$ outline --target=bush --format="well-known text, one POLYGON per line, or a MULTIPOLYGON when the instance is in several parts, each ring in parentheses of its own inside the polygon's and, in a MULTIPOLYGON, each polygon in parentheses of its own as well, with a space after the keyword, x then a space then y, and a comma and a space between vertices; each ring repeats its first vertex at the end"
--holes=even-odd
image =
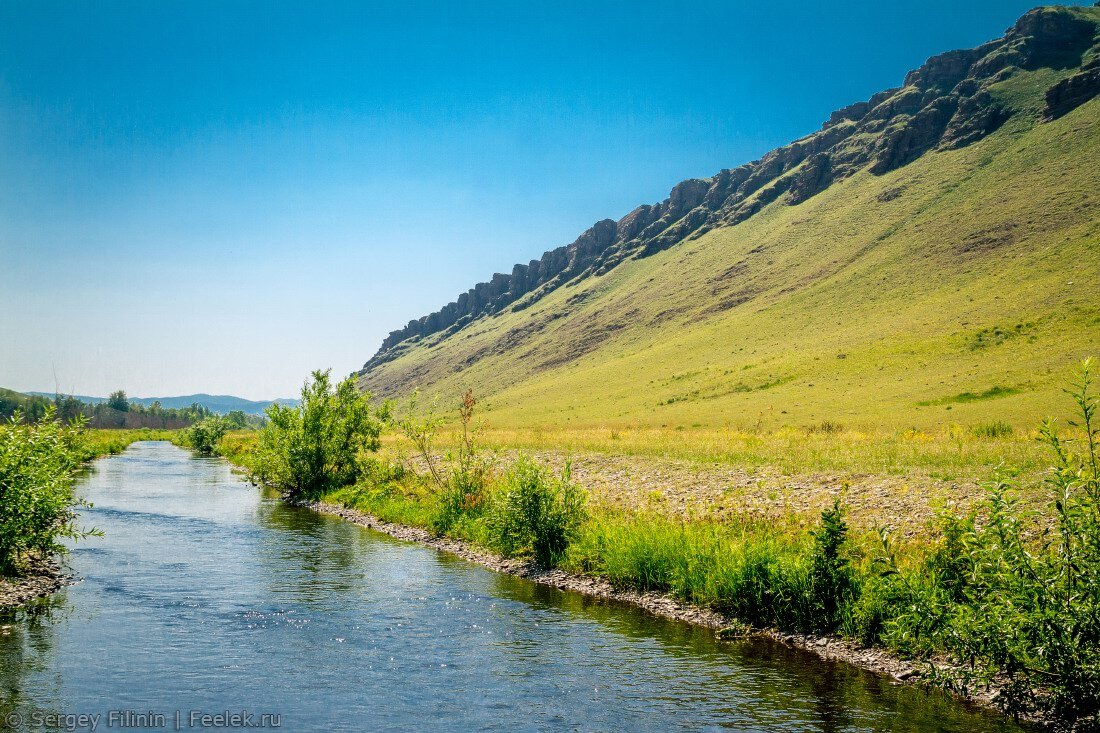
POLYGON ((229 426, 228 421, 219 416, 212 416, 203 419, 186 429, 186 439, 188 444, 201 455, 213 455, 218 447, 218 443, 227 431, 229 426))
POLYGON ((54 408, 48 407, 39 423, 23 424, 21 415, 17 414, 5 425, 0 427, 0 574, 9 575, 23 570, 27 563, 66 550, 57 540, 63 537, 75 539, 89 535, 76 528, 73 508, 81 503, 73 499, 72 486, 81 461, 80 426, 64 426, 57 420, 54 408))
POLYGON ((476 401, 471 390, 467 389, 459 408, 461 430, 456 451, 447 454, 451 470, 444 484, 439 487, 439 508, 432 525, 433 531, 444 532, 464 519, 476 519, 484 515, 488 504, 488 488, 493 476, 493 462, 483 454, 476 441, 477 430, 472 421, 476 401))
POLYGON ((567 465, 559 477, 552 476, 548 469, 536 463, 529 457, 521 455, 514 466, 505 477, 502 491, 495 499, 488 516, 487 526, 492 547, 508 557, 530 551, 542 567, 553 567, 559 562, 586 516, 584 491, 571 480, 570 470, 567 465))
POLYGON ((810 575, 810 600, 815 621, 819 628, 834 630, 839 622, 841 609, 846 606, 856 593, 854 574, 848 559, 842 554, 847 532, 847 526, 843 519, 842 509, 838 498, 831 507, 822 512, 820 528, 812 533, 815 540, 810 575))
POLYGON ((991 483, 987 500, 971 516, 946 516, 940 548, 919 567, 907 573, 894 572, 893 586, 901 591, 894 617, 883 621, 883 638, 891 647, 924 653, 943 650, 968 666, 938 671, 941 681, 960 690, 995 683, 1001 689, 996 701, 1007 713, 1061 720, 1082 729, 1096 726, 1100 705, 1100 460, 1096 419, 1097 401, 1091 391, 1090 364, 1086 360, 1072 391, 1081 419, 1075 426, 1081 431, 1080 449, 1061 437, 1050 420, 1041 431, 1055 458, 1048 484, 1054 491, 1052 527, 1042 518, 1024 514, 1014 499, 1016 487, 1004 480, 991 483))
POLYGON ((280 490, 291 500, 312 500, 329 490, 355 483, 361 476, 365 465, 360 453, 377 451, 382 419, 371 410, 368 394, 360 393, 352 377, 332 387, 329 371, 314 371, 310 382, 303 386, 299 406, 272 405, 266 412, 268 423, 261 429, 257 447, 254 473, 257 479, 280 490))

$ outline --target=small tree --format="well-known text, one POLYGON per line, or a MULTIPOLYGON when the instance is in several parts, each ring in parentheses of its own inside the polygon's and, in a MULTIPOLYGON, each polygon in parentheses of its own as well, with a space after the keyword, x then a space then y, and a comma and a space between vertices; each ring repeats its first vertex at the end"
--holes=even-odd
POLYGON ((108 398, 106 403, 109 408, 121 412, 125 412, 129 410, 129 404, 126 392, 122 390, 119 390, 112 393, 108 398))
POLYGON ((355 483, 361 474, 360 451, 377 451, 382 422, 370 407, 370 395, 359 391, 353 378, 346 379, 333 387, 329 370, 312 372, 312 380, 303 386, 298 407, 272 405, 267 411, 268 422, 260 432, 256 476, 262 481, 280 490, 289 498, 295 500, 313 500, 328 490, 355 483))
POLYGON ((837 498, 833 505, 821 513, 821 527, 813 532, 814 544, 810 574, 810 590, 814 616, 823 629, 832 630, 838 624, 840 607, 852 596, 854 587, 854 574, 848 559, 843 553, 848 528, 843 518, 843 508, 837 498))
POLYGON ((212 416, 203 419, 188 428, 186 433, 189 444, 199 453, 203 455, 214 455, 219 442, 229 427, 228 421, 220 416, 212 416))

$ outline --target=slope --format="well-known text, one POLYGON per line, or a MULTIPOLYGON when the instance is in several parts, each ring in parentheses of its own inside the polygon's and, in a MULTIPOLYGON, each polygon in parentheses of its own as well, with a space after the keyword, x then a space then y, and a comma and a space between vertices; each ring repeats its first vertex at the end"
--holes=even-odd
POLYGON ((860 426, 924 427, 998 419, 1023 426, 1047 410, 1069 362, 1100 352, 1100 226, 1096 192, 1100 190, 1100 72, 1095 36, 1100 10, 1053 8, 1029 12, 1004 38, 974 50, 938 56, 907 77, 906 85, 834 114, 822 131, 743 168, 680 185, 658 209, 659 231, 641 237, 631 219, 598 225, 564 253, 565 268, 534 287, 506 287, 460 317, 434 314, 395 333, 361 373, 364 388, 389 396, 420 387, 449 398, 468 387, 485 396, 489 422, 496 426, 769 426, 837 421, 860 426), (731 177, 757 182, 730 192, 731 177))

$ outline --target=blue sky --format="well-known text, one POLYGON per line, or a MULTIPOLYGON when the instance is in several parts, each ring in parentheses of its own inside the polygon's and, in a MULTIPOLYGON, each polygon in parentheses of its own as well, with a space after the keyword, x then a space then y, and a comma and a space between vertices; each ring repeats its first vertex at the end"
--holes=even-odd
POLYGON ((389 331, 444 304, 478 281, 569 241, 599 218, 619 218, 638 204, 660 201, 677 181, 738 165, 819 127, 831 110, 900 83, 906 71, 936 53, 999 37, 1032 3, 1006 0, 809 3, 436 3, 239 2, 0 2, 0 387, 97 394, 122 387, 135 396, 205 392, 264 398, 293 394, 311 369, 329 366, 342 375, 360 367, 389 331))

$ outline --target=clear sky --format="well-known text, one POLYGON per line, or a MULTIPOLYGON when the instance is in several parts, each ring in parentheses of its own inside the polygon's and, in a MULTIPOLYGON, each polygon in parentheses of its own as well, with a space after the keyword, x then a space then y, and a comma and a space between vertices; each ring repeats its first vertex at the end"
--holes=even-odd
POLYGON ((922 0, 819 2, 474 2, 464 3, 187 0, 183 2, 28 2, 0 0, 0 387, 103 395, 118 387, 140 396, 209 392, 260 398, 293 395, 311 369, 331 366, 341 376, 360 367, 388 332, 446 303, 478 281, 569 241, 599 218, 619 218, 638 204, 659 202, 676 182, 738 165, 819 127, 830 111, 893 85, 931 54, 997 38, 1032 3, 1013 0, 922 0))

